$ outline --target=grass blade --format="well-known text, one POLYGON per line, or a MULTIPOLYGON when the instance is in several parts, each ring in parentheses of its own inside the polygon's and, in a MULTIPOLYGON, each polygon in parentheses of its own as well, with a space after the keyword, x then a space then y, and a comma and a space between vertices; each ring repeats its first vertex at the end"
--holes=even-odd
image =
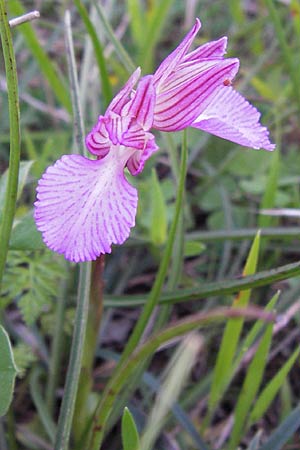
MULTIPOLYGON (((47 80, 60 104, 70 113, 72 109, 71 104, 66 87, 65 81, 59 76, 56 68, 49 58, 40 44, 37 36, 31 24, 27 23, 18 28, 23 35, 28 47, 32 53, 41 71, 47 80)), ((23 15, 25 11, 19 0, 14 0, 13 2, 9 2, 9 6, 11 13, 18 16, 23 15)))
POLYGON ((145 33, 144 28, 145 19, 141 5, 140 1, 138 0, 127 0, 127 8, 130 19, 130 23, 132 35, 137 46, 140 46, 142 41, 143 41, 145 33))
POLYGON ((96 31, 90 19, 87 11, 83 3, 79 0, 74 0, 74 2, 82 19, 84 23, 93 45, 94 49, 95 56, 98 66, 101 79, 103 96, 104 98, 104 107, 106 108, 111 100, 112 96, 112 90, 109 78, 105 60, 103 52, 102 44, 98 38, 96 31))
POLYGON ((92 0, 106 33, 110 41, 114 46, 117 54, 120 60, 123 64, 129 75, 136 69, 136 65, 133 62, 131 58, 119 40, 116 36, 111 26, 106 18, 102 7, 100 3, 95 0, 92 0))
POLYGON ((161 36, 162 30, 170 8, 174 0, 165 0, 160 2, 156 5, 154 10, 150 17, 143 43, 140 50, 140 55, 139 62, 142 68, 145 73, 151 72, 153 68, 153 51, 156 44, 161 36))
POLYGON ((122 424, 121 428, 122 432, 122 438, 123 450, 139 450, 139 437, 136 425, 133 417, 128 408, 126 407, 124 410, 122 418, 122 424))
MULTIPOLYGON (((166 293, 161 295, 159 302, 161 304, 172 304, 196 300, 203 298, 214 296, 223 296, 245 290, 256 288, 263 286, 269 285, 275 282, 295 277, 300 275, 300 262, 297 262, 277 267, 277 268, 262 271, 250 276, 245 276, 240 279, 228 280, 217 282, 206 283, 196 288, 190 289, 179 289, 174 293, 166 293)), ((107 294, 105 304, 107 306, 135 306, 144 304, 148 299, 144 296, 137 295, 117 297, 119 296, 108 296, 107 294)))
MULTIPOLYGON (((229 320, 225 329, 218 354, 213 377, 212 385, 210 393, 208 418, 210 421, 214 410, 225 390, 233 373, 233 359, 236 352, 243 325, 243 319, 238 320, 229 320)), ((244 270, 243 275, 249 275, 255 273, 256 270, 260 243, 260 234, 258 233, 252 245, 244 270)), ((251 292, 250 290, 245 290, 238 295, 234 300, 233 305, 235 307, 246 307, 248 304, 251 292)))
POLYGON ((279 390, 292 367, 299 356, 300 352, 300 347, 298 347, 293 353, 288 360, 284 365, 276 374, 263 390, 258 399, 250 415, 250 420, 249 418, 250 425, 259 420, 266 411, 269 406, 274 399, 276 395, 279 390))
POLYGON ((3 217, 1 221, 0 232, 1 251, 0 254, 0 293, 1 289, 2 281, 7 255, 12 227, 15 213, 18 189, 18 183, 20 159, 20 113, 18 91, 18 81, 16 63, 11 33, 7 17, 6 4, 5 0, 0 0, 0 32, 4 59, 6 76, 9 112, 10 138, 9 170, 3 212, 3 217))
POLYGON ((272 338, 273 324, 269 324, 262 338, 252 361, 249 367, 239 396, 237 402, 234 413, 234 426, 231 435, 229 445, 229 450, 235 450, 245 430, 245 425, 246 419, 261 383, 265 368, 272 338))

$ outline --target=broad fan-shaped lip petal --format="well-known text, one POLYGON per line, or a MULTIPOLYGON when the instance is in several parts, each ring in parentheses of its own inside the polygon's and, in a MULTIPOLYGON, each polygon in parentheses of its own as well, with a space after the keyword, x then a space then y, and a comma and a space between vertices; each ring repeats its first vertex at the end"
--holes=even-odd
POLYGON ((273 150, 276 146, 270 142, 268 129, 259 123, 260 115, 256 108, 252 105, 230 86, 223 86, 217 91, 215 96, 204 111, 199 115, 191 126, 197 128, 233 142, 256 149, 262 148, 268 150, 273 150))
POLYGON ((138 199, 136 189, 127 182, 123 170, 128 158, 134 151, 118 146, 104 158, 100 160, 90 160, 80 155, 65 155, 52 166, 50 166, 39 181, 37 191, 37 200, 35 204, 35 220, 38 228, 42 233, 44 241, 49 248, 59 253, 64 254, 66 259, 76 262, 95 260, 100 254, 111 253, 111 244, 122 244, 129 236, 130 228, 134 226, 138 199))
POLYGON ((154 118, 153 127, 162 131, 178 131, 190 126, 201 113, 208 106, 216 91, 223 83, 227 79, 231 80, 236 75, 239 65, 238 59, 230 58, 222 60, 209 59, 199 62, 189 62, 181 64, 179 70, 171 74, 168 80, 166 81, 162 92, 158 93, 154 111, 154 118))
POLYGON ((201 21, 197 18, 194 26, 181 42, 169 56, 165 58, 158 68, 154 74, 154 81, 156 89, 159 90, 160 86, 168 77, 170 73, 174 71, 176 67, 181 61, 189 49, 193 41, 201 26, 201 21))

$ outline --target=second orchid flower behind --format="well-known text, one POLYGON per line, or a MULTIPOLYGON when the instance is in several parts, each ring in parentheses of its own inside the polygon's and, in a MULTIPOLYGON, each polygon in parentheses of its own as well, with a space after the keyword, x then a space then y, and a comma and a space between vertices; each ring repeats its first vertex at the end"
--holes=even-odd
POLYGON ((98 158, 94 160, 78 155, 65 155, 46 170, 38 183, 35 207, 35 219, 37 227, 42 233, 44 241, 49 248, 64 255, 66 259, 76 262, 95 260, 100 254, 111 253, 111 244, 122 244, 129 236, 130 228, 134 226, 138 199, 137 190, 125 179, 124 170, 126 166, 132 175, 136 175, 142 171, 146 160, 158 149, 154 135, 149 132, 151 128, 167 132, 178 131, 191 126, 239 144, 257 149, 273 150, 275 146, 269 142, 268 130, 259 123, 260 113, 229 85, 238 71, 239 61, 234 58, 224 58, 227 41, 225 37, 201 46, 188 54, 189 49, 201 25, 199 19, 181 43, 161 64, 154 74, 140 78, 140 68, 136 70, 110 104, 104 116, 99 117, 98 122, 86 138, 87 149, 98 158))

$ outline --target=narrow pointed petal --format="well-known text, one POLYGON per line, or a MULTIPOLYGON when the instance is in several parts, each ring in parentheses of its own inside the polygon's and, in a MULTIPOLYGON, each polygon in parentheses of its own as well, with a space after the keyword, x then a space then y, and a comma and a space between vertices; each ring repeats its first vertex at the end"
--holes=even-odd
POLYGON ((143 77, 139 83, 132 101, 129 108, 127 112, 128 115, 134 117, 137 123, 142 126, 144 130, 149 130, 153 123, 153 118, 155 101, 156 97, 155 90, 153 82, 153 78, 152 74, 147 76, 143 77))
POLYGON ((178 131, 190 126, 201 113, 201 112, 207 108, 211 99, 215 94, 216 90, 220 88, 227 79, 231 80, 238 71, 239 63, 237 59, 228 59, 222 60, 210 60, 199 62, 189 62, 181 65, 181 69, 170 76, 168 81, 164 87, 164 91, 158 94, 155 107, 153 128, 165 131, 178 131))
POLYGON ((134 226, 137 204, 137 190, 129 184, 123 174, 124 165, 117 149, 115 152, 111 151, 104 159, 93 161, 79 155, 72 155, 64 156, 52 166, 48 168, 39 182, 37 190, 37 200, 35 204, 35 220, 38 228, 42 233, 44 241, 49 248, 57 252, 65 255, 66 259, 76 262, 95 260, 100 254, 111 253, 111 244, 121 244, 129 237, 130 228, 134 226))
POLYGON ((207 58, 212 58, 223 57, 226 52, 227 44, 227 37, 222 37, 220 39, 206 43, 202 45, 193 51, 184 56, 183 61, 184 62, 202 59, 207 58))
POLYGON ((166 58, 165 58, 156 71, 154 75, 154 80, 156 88, 159 89, 161 85, 166 79, 175 69, 189 49, 193 41, 201 26, 201 21, 197 18, 195 24, 189 33, 185 37, 176 49, 166 58))
POLYGON ((276 146, 270 142, 268 129, 262 126, 259 121, 260 117, 260 113, 244 98, 230 87, 225 86, 220 89, 215 96, 212 101, 194 122, 191 126, 195 127, 220 137, 242 145, 256 149, 262 148, 268 150, 273 150, 276 146))
POLYGON ((107 109, 107 112, 112 111, 116 113, 117 114, 121 115, 122 110, 124 107, 128 102, 133 91, 133 89, 139 78, 141 73, 141 70, 139 66, 135 71, 130 77, 126 83, 120 91, 114 98, 110 104, 107 109))

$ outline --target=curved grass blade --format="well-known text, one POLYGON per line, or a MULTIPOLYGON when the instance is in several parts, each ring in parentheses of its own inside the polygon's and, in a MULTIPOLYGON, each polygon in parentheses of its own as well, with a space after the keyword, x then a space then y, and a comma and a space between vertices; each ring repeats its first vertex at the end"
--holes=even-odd
MULTIPOLYGON (((170 293, 162 294, 159 301, 159 304, 172 304, 189 301, 197 300, 212 296, 223 296, 245 290, 268 285, 273 283, 279 281, 295 277, 300 275, 300 262, 297 262, 277 267, 273 269, 262 271, 250 276, 246 276, 239 279, 220 281, 222 282, 213 282, 204 284, 196 288, 190 289, 179 289, 174 293, 170 293)), ((128 306, 135 307, 144 304, 147 300, 147 296, 134 295, 132 296, 106 296, 105 306, 122 307, 128 306)))
POLYGON ((244 317, 269 321, 273 321, 275 317, 273 313, 267 313, 258 307, 237 309, 227 308, 220 308, 207 312, 195 314, 190 318, 183 319, 176 324, 167 328, 159 333, 154 335, 145 343, 136 349, 134 353, 126 359, 120 370, 110 379, 102 396, 101 403, 97 406, 95 417, 97 417, 97 421, 93 420, 93 434, 86 450, 99 450, 104 434, 103 424, 107 422, 108 418, 111 413, 115 399, 123 388, 143 362, 149 358, 161 345, 175 338, 183 335, 209 324, 223 321, 227 318, 237 318, 244 317))

